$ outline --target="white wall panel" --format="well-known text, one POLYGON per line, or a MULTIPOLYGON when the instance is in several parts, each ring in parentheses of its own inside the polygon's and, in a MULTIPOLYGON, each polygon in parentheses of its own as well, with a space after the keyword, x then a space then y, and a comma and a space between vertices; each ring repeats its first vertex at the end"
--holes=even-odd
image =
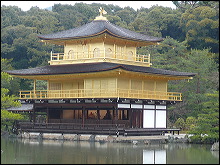
POLYGON ((155 105, 144 105, 144 109, 155 109, 155 105))
POLYGON ((166 150, 143 150, 143 164, 166 164, 166 150))
POLYGON ((164 105, 156 105, 156 109, 166 109, 166 106, 164 105))
POLYGON ((118 104, 118 108, 130 108, 130 104, 118 104))
POLYGON ((154 150, 143 150, 143 164, 154 164, 154 150))
POLYGON ((133 108, 142 109, 142 105, 132 104, 131 103, 131 108, 133 108))
POLYGON ((157 151, 156 149, 155 154, 155 163, 153 164, 166 164, 166 150, 159 150, 157 151))
POLYGON ((166 128, 166 111, 164 110, 156 110, 156 128, 166 128))
POLYGON ((155 110, 142 110, 144 111, 143 114, 143 128, 154 128, 154 124, 155 120, 154 122, 155 114, 155 110))

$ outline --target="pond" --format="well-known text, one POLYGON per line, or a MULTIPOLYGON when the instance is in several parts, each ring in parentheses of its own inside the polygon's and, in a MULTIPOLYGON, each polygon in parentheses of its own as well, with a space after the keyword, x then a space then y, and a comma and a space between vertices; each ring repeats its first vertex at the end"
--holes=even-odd
POLYGON ((136 145, 131 143, 102 143, 98 142, 76 141, 50 140, 36 140, 24 139, 8 138, 1 137, 1 164, 219 164, 219 151, 210 151, 211 145, 190 144, 180 143, 156 144, 152 144, 148 145, 144 144, 140 145, 141 144, 136 145))

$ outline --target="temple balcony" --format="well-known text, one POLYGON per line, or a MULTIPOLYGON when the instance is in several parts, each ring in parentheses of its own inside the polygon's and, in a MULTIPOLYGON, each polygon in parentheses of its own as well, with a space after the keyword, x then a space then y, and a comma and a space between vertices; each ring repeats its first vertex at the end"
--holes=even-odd
POLYGON ((102 62, 111 62, 116 63, 134 65, 151 67, 149 66, 153 65, 150 62, 150 54, 148 55, 139 55, 130 53, 124 54, 125 53, 120 53, 113 51, 109 51, 100 50, 96 51, 80 52, 60 53, 52 53, 51 51, 51 55, 50 62, 49 60, 50 65, 69 64, 85 63, 102 62))
POLYGON ((79 98, 119 98, 140 99, 161 100, 176 101, 182 101, 182 95, 181 93, 173 92, 151 91, 143 90, 138 90, 118 89, 77 89, 75 90, 44 90, 20 91, 20 99, 54 99, 79 98))

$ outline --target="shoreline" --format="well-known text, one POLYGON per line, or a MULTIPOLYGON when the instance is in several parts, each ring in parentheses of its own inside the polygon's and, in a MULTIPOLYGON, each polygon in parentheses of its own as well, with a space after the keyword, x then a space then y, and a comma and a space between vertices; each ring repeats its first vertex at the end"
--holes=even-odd
MULTIPOLYGON (((175 143, 187 143, 189 142, 187 136, 186 138, 186 134, 170 134, 168 133, 164 135, 150 136, 137 136, 109 135, 102 135, 82 134, 71 134, 51 133, 37 133, 33 132, 27 133, 28 132, 24 132, 18 135, 11 134, 5 135, 14 138, 30 139, 49 140, 56 140, 75 141, 82 141, 97 142, 104 143, 108 142, 117 143, 124 143, 143 144, 156 144, 175 143)), ((3 133, 2 136, 4 136, 3 133)))
MULTIPOLYGON (((135 145, 142 144, 146 145, 157 144, 178 143, 190 143, 190 139, 188 138, 187 134, 176 134, 166 133, 165 135, 149 136, 137 136, 109 135, 101 135, 81 134, 71 134, 51 133, 39 133, 29 132, 31 133, 24 132, 18 135, 12 134, 6 131, 1 131, 1 136, 3 137, 16 138, 30 140, 48 140, 67 141, 71 142, 78 141, 96 142, 103 143, 132 143, 135 145)), ((219 142, 215 142, 212 146, 211 151, 219 151, 219 142)))

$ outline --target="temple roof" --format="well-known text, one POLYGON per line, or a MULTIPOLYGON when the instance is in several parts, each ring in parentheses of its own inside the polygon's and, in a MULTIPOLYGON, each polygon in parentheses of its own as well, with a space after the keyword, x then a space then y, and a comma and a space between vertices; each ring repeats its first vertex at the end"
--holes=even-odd
POLYGON ((132 65, 120 64, 104 62, 100 62, 96 63, 92 63, 76 64, 56 65, 51 65, 33 68, 17 70, 6 71, 4 72, 8 73, 12 75, 23 76, 45 75, 49 75, 70 74, 75 74, 84 73, 99 72, 120 69, 120 68, 124 70, 133 72, 146 73, 163 75, 174 76, 178 76, 191 77, 196 75, 196 73, 181 72, 165 70, 166 69, 161 69, 149 67, 137 66, 132 65))
POLYGON ((107 33, 115 37, 132 40, 144 42, 156 42, 164 40, 162 38, 154 37, 142 34, 123 28, 118 26, 111 23, 107 20, 93 20, 93 21, 84 25, 72 29, 59 32, 51 34, 41 35, 37 36, 41 39, 44 40, 63 40, 84 38, 88 38, 93 36, 97 36, 102 34, 107 33))
POLYGON ((34 107, 33 108, 33 104, 21 104, 21 107, 11 107, 6 109, 6 110, 11 111, 32 111, 34 107))

